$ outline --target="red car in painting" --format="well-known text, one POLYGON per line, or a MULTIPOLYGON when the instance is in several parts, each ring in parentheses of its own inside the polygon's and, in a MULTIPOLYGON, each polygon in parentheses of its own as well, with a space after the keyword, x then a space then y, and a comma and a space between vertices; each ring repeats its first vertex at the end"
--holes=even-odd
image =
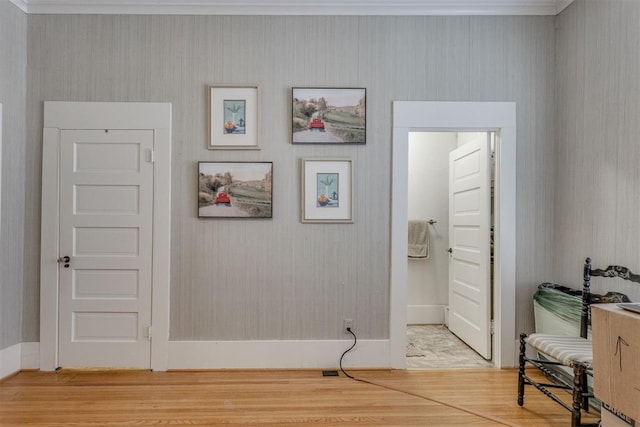
POLYGON ((227 193, 225 192, 221 192, 217 194, 215 201, 214 200, 215 205, 223 204, 226 206, 231 206, 231 201, 227 193))
POLYGON ((318 129, 323 132, 325 129, 325 125, 322 119, 317 117, 312 119, 309 125, 309 130, 318 129))

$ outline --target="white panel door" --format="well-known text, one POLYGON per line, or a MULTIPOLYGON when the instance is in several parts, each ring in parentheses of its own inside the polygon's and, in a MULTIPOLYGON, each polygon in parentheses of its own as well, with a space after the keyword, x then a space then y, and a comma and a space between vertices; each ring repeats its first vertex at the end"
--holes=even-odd
POLYGON ((60 181, 59 296, 59 367, 117 367, 150 368, 150 346, 152 261, 153 167, 151 160, 153 144, 153 131, 62 130, 60 145, 60 181))
POLYGON ((491 359, 491 291, 490 268, 490 159, 489 141, 480 139, 468 143, 452 151, 449 158, 449 241, 450 245, 449 280, 449 326, 450 330, 486 359, 491 359))

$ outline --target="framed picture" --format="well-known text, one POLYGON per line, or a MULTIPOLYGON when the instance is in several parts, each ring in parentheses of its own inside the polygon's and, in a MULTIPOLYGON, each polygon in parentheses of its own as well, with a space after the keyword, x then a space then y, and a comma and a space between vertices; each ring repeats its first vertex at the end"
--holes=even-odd
POLYGON ((292 143, 297 144, 366 144, 366 88, 294 88, 292 90, 292 143))
POLYGON ((305 223, 353 223, 352 188, 353 165, 351 159, 326 159, 306 158, 301 160, 302 178, 301 187, 302 191, 301 198, 302 203, 301 216, 301 221, 305 223))
POLYGON ((208 86, 209 98, 209 149, 259 149, 258 141, 259 129, 259 86, 236 87, 226 86, 208 86))
POLYGON ((272 162, 198 162, 198 217, 203 218, 272 218, 272 180, 273 166, 272 162))

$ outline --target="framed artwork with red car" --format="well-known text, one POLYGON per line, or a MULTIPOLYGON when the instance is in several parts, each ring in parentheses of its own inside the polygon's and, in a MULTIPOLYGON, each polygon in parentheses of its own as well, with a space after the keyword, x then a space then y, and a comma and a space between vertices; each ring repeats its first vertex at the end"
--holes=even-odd
POLYGON ((366 88, 313 88, 293 87, 292 92, 292 119, 291 128, 293 144, 366 144, 366 88))
POLYGON ((198 217, 203 218, 272 218, 272 181, 273 166, 272 162, 209 162, 203 161, 198 163, 198 217))

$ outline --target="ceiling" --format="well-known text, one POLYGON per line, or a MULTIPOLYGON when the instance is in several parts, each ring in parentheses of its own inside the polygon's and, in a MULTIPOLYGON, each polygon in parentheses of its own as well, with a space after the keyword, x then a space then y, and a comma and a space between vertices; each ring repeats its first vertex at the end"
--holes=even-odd
POLYGON ((448 15, 556 15, 574 0, 10 0, 25 12, 31 14, 164 14, 187 15, 381 15, 401 16, 448 15))

